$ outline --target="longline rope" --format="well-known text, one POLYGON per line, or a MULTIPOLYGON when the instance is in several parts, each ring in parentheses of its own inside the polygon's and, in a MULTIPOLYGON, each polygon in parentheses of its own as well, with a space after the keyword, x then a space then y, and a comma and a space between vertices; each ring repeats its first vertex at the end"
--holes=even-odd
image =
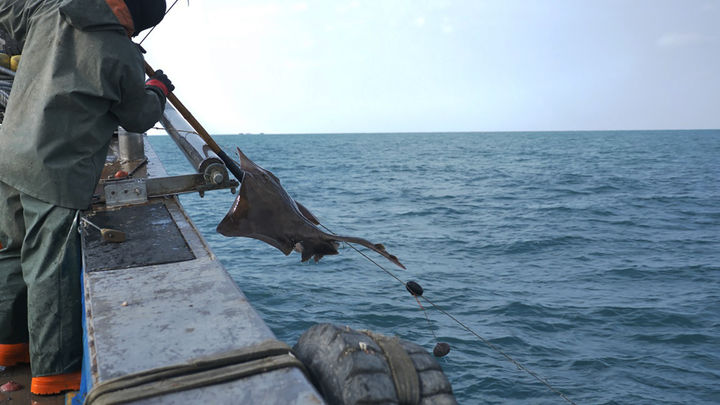
MULTIPOLYGON (((490 348, 500 354, 513 364, 519 369, 526 372, 553 392, 557 394, 570 404, 577 405, 577 404, 560 391, 554 387, 545 379, 526 367, 476 332, 464 323, 423 295, 412 294, 415 298, 423 311, 429 324, 430 322, 427 313, 420 303, 419 298, 423 299, 434 308, 452 320, 464 329, 473 335, 490 348)), ((342 242, 345 244, 406 287, 406 282, 402 281, 399 277, 378 263, 370 257, 351 244, 346 242, 342 242)), ((329 232, 335 234, 331 230, 320 223, 320 226, 329 232)), ((430 329, 436 340, 438 339, 431 327, 430 329)))

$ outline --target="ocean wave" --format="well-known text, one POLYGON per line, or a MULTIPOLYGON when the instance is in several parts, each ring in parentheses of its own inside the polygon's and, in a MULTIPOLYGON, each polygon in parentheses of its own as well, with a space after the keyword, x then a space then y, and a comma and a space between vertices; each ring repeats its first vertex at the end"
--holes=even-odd
POLYGON ((592 240, 581 236, 555 236, 545 239, 541 239, 514 241, 501 246, 504 253, 509 254, 523 254, 546 250, 551 248, 556 249, 592 242, 592 240))
POLYGON ((635 327, 679 327, 688 329, 704 327, 702 323, 695 315, 691 314, 674 313, 651 307, 638 308, 634 307, 603 307, 605 308, 596 309, 591 312, 589 316, 608 321, 612 321, 620 324, 635 327))
POLYGON ((720 340, 716 337, 708 335, 696 333, 681 333, 679 334, 638 334, 630 336, 631 339, 645 343, 666 344, 672 344, 691 345, 709 343, 713 342, 717 344, 720 340))

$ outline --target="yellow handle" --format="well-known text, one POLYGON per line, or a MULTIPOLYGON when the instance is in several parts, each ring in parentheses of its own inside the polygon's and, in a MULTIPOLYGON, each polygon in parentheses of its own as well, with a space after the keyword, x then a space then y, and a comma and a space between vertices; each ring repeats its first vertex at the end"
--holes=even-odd
POLYGON ((4 67, 5 68, 10 69, 10 55, 4 53, 0 53, 0 67, 4 67))
POLYGON ((15 55, 10 58, 10 69, 14 71, 17 71, 18 67, 19 64, 21 59, 21 55, 15 55))

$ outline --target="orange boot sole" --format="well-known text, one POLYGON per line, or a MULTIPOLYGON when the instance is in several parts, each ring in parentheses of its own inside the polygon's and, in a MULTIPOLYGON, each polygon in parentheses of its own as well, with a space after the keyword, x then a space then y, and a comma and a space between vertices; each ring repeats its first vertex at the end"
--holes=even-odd
POLYGON ((0 366, 7 367, 13 366, 20 363, 30 363, 29 347, 27 343, 20 343, 18 344, 0 344, 0 366))
POLYGON ((79 390, 81 382, 81 372, 76 372, 70 373, 49 376, 33 377, 31 381, 31 393, 37 395, 48 395, 57 394, 66 391, 75 391, 79 390))

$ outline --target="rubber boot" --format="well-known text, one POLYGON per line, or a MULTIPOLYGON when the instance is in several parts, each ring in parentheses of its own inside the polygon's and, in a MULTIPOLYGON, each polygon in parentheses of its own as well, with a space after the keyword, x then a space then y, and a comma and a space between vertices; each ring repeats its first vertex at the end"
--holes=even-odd
POLYGON ((30 363, 29 346, 27 343, 20 343, 18 344, 0 344, 0 366, 4 367, 8 367, 16 365, 20 363, 30 363))
POLYGON ((77 391, 80 389, 81 379, 81 372, 69 373, 49 376, 33 377, 31 381, 31 393, 37 395, 47 395, 58 394, 65 391, 77 391))

